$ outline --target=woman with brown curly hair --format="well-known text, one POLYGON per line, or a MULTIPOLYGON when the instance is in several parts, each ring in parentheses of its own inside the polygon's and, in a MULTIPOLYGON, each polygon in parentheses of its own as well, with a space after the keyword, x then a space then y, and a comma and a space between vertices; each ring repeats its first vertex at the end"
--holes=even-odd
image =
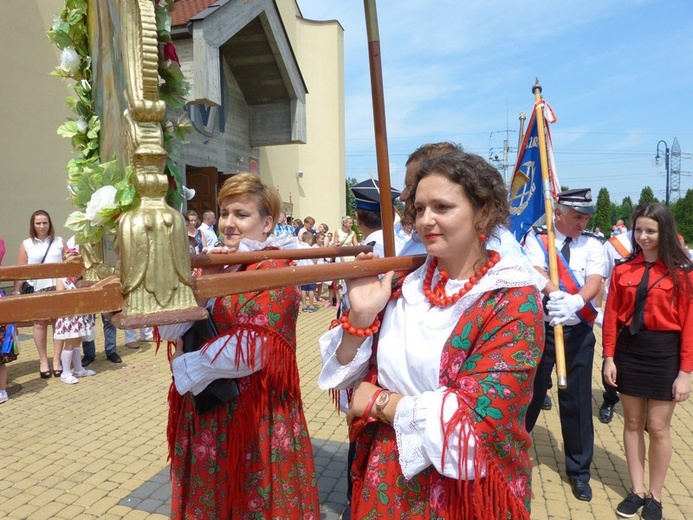
POLYGON ((531 397, 533 376, 544 345, 541 300, 531 267, 486 249, 488 236, 508 217, 507 193, 500 174, 480 157, 457 151, 427 159, 417 174, 411 197, 416 228, 429 254, 423 266, 393 283, 394 273, 349 281, 348 288, 351 310, 341 318, 341 326, 333 329, 319 340, 324 363, 319 382, 322 389, 352 389, 347 418, 356 454, 352 468, 352 517, 479 519, 529 519, 531 488, 530 437, 524 425, 524 414, 531 397))

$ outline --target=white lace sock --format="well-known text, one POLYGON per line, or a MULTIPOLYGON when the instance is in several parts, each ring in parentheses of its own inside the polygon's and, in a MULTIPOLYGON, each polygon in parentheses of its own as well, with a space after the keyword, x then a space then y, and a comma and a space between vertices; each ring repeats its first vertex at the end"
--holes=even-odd
POLYGON ((84 369, 82 365, 81 356, 82 347, 74 347, 72 351, 73 353, 72 362, 74 367, 74 371, 78 373, 82 372, 84 369))
POLYGON ((66 376, 73 374, 71 370, 73 355, 73 350, 68 350, 64 348, 61 354, 61 359, 63 370, 63 374, 66 376))

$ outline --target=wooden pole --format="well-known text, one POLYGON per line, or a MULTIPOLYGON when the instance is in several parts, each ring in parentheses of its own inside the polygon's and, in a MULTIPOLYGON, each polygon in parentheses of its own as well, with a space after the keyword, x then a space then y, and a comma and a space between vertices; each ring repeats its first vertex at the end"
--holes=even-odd
MULTIPOLYGON (((421 266, 427 255, 417 255, 352 261, 310 266, 295 266, 264 270, 232 272, 212 275, 204 275, 196 279, 193 288, 196 299, 204 299, 219 296, 311 283, 317 280, 348 279, 382 274, 392 270, 413 270, 421 266)), ((0 324, 14 323, 28 326, 34 321, 49 320, 64 316, 114 311, 121 310, 124 300, 120 288, 120 281, 115 275, 88 287, 66 291, 48 292, 0 298, 0 324)), ((128 324, 128 328, 139 328, 147 326, 168 324, 191 320, 182 313, 150 313, 128 324)), ((207 315, 200 306, 200 319, 207 315)))
POLYGON ((257 291, 293 285, 301 285, 320 280, 342 279, 347 280, 362 277, 380 275, 392 270, 413 270, 421 266, 425 260, 426 255, 392 257, 367 260, 356 260, 348 262, 317 265, 318 266, 297 266, 281 268, 203 276, 196 279, 195 293, 197 298, 208 298, 216 296, 257 291))
POLYGON ((81 275, 83 270, 83 265, 81 256, 76 256, 70 258, 64 262, 20 265, 16 265, 0 266, 0 281, 29 280, 48 278, 53 278, 74 276, 76 277, 81 275))
MULTIPOLYGON (((191 255, 191 264, 193 268, 217 265, 228 265, 249 264, 269 259, 286 259, 290 260, 328 258, 347 256, 355 256, 359 254, 372 252, 372 246, 353 246, 283 250, 268 250, 240 253, 224 253, 191 255)), ((82 275, 83 269, 82 256, 75 256, 63 262, 25 265, 18 265, 0 266, 0 281, 26 280, 47 278, 76 277, 82 275)))
MULTIPOLYGON (((541 94, 542 88, 537 78, 532 90, 535 97, 535 115, 537 123, 543 190, 544 194, 545 210, 548 244, 549 273, 551 282, 559 287, 558 271, 553 214, 552 184, 549 176, 547 148, 545 134, 543 109, 540 102, 542 98, 541 94)), ((567 389, 567 378, 563 326, 558 324, 554 329, 555 340, 557 384, 560 389, 567 389)))
POLYGON ((374 124, 378 175, 380 190, 380 203, 385 257, 395 256, 394 237, 394 223, 393 206, 391 198, 391 187, 384 99, 381 57, 376 4, 375 0, 364 0, 364 4, 368 42, 374 124))
POLYGON ((292 260, 326 258, 330 258, 346 256, 355 256, 362 252, 367 253, 372 252, 373 246, 333 246, 325 248, 306 248, 287 250, 265 250, 241 253, 235 252, 212 254, 205 254, 191 255, 191 265, 193 268, 217 265, 228 265, 249 264, 270 259, 285 259, 292 260))

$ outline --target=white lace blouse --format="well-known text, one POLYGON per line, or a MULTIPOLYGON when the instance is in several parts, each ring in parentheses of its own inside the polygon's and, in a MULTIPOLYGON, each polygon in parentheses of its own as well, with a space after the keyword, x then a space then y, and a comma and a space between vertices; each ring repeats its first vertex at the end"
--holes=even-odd
MULTIPOLYGON (((448 390, 439 384, 441 357, 444 345, 464 311, 472 305, 486 292, 500 288, 533 285, 535 280, 532 267, 508 258, 502 259, 466 294, 455 304, 444 309, 430 306, 423 293, 422 284, 431 256, 425 264, 405 278, 402 288, 402 297, 388 303, 380 331, 377 358, 379 384, 386 389, 405 395, 398 403, 393 424, 399 451, 399 460, 405 478, 411 478, 432 464, 438 472, 448 477, 460 479, 474 479, 474 443, 470 440, 468 453, 458 453, 459 430, 448 440, 445 464, 441 464, 443 433, 441 426, 441 409, 444 397, 448 390), (457 464, 462 458, 467 464, 457 464)), ((351 363, 342 366, 336 358, 336 350, 341 342, 343 329, 338 327, 324 334, 319 341, 323 362, 323 368, 319 377, 319 385, 322 390, 351 388, 362 381, 368 370, 368 362, 372 352, 372 338, 368 338, 361 346, 351 363)), ((445 400, 444 422, 450 418, 457 407, 453 394, 445 400)), ((447 282, 446 293, 451 294, 460 290, 467 280, 451 280, 447 282)), ((437 283, 440 275, 436 269, 432 285, 437 283)))
MULTIPOLYGON (((217 379, 224 378, 237 378, 246 376, 262 369, 260 351, 262 341, 258 340, 255 346, 256 353, 255 357, 256 361, 254 365, 249 364, 245 357, 237 364, 235 351, 238 347, 238 339, 230 333, 220 336, 209 344, 206 349, 184 354, 173 360, 172 368, 176 389, 181 395, 189 391, 196 395, 200 393, 208 384, 217 379)), ((244 238, 239 245, 238 252, 251 252, 273 247, 285 250, 298 248, 298 242, 295 236, 285 235, 276 236, 272 235, 264 243, 244 238)), ((158 326, 159 333, 163 341, 176 341, 191 327, 193 322, 185 322, 171 325, 158 326)), ((211 309, 215 301, 215 297, 207 302, 206 308, 211 309)), ((228 250, 225 248, 215 248, 221 250, 228 250)))

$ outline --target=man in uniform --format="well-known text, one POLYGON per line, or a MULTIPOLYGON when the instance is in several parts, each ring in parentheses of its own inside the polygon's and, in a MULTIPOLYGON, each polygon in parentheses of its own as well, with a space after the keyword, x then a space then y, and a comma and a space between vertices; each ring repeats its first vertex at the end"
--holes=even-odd
MULTIPOLYGON (((558 259, 560 288, 548 282, 543 292, 549 296, 546 306, 549 315, 545 318, 546 343, 534 381, 534 393, 526 415, 527 431, 532 431, 542 407, 555 361, 555 345, 554 326, 563 324, 567 378, 567 389, 558 389, 558 401, 565 455, 566 470, 575 498, 586 501, 591 500, 590 469, 594 448, 594 433, 592 415, 592 372, 595 338, 592 328, 597 312, 591 302, 598 294, 601 288, 604 258, 602 245, 598 239, 584 230, 595 209, 589 189, 574 189, 558 193, 554 215, 555 241, 558 259)), ((548 279, 548 236, 537 227, 527 234, 525 249, 531 264, 548 279)))

